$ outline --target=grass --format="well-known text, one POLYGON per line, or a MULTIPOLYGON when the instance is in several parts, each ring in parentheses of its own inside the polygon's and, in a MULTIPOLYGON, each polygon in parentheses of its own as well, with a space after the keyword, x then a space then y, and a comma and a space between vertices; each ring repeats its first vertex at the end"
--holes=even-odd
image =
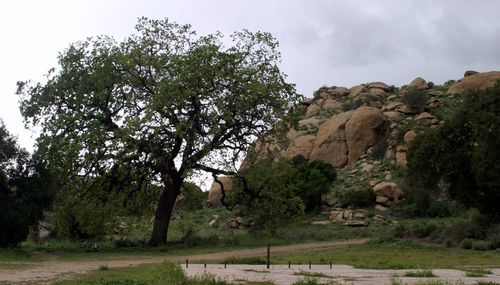
POLYGON ((43 260, 38 256, 34 256, 30 253, 22 249, 10 249, 0 248, 0 269, 17 269, 24 268, 32 266, 33 263, 37 263, 43 260))
MULTIPOLYGON (((452 282, 450 281, 445 281, 434 279, 430 279, 432 280, 420 280, 413 284, 418 285, 465 285, 465 283, 461 281, 452 282)), ((391 281, 391 285, 405 285, 408 283, 404 283, 402 280, 398 279, 392 279, 391 281)), ((478 285, 480 284, 478 283, 477 283, 478 285)))
MULTIPOLYGON (((169 263, 164 263, 157 265, 146 265, 130 268, 121 268, 105 270, 97 270, 85 275, 79 276, 75 279, 62 281, 54 283, 60 285, 88 285, 92 284, 99 285, 161 285, 165 284, 176 285, 227 285, 232 284, 209 275, 205 275, 194 277, 187 277, 180 266, 169 263)), ((259 284, 257 283, 246 283, 249 284, 259 284)))
POLYGON ((436 277, 436 275, 431 271, 433 270, 416 270, 414 271, 410 271, 405 273, 404 276, 407 277, 414 277, 429 278, 436 277))
POLYGON ((482 266, 487 265, 500 266, 500 254, 495 251, 473 251, 454 248, 450 249, 440 246, 430 246, 422 245, 409 241, 388 241, 384 242, 370 242, 365 244, 332 249, 327 249, 320 251, 292 253, 273 257, 271 262, 275 263, 287 264, 289 261, 293 263, 302 263, 310 261, 315 264, 328 264, 331 260, 333 263, 350 265, 360 268, 383 269, 412 269, 419 268, 423 269, 442 268, 453 268, 461 266, 482 266))
POLYGON ((491 270, 482 268, 476 268, 474 269, 470 269, 465 272, 465 276, 468 277, 483 277, 490 274, 494 274, 493 273, 491 270))
POLYGON ((292 273, 295 275, 305 276, 309 277, 324 278, 333 278, 335 277, 319 272, 311 272, 302 270, 292 273))
POLYGON ((249 269, 244 269, 243 271, 247 272, 262 273, 271 273, 271 271, 269 270, 265 270, 249 269))
POLYGON ((258 265, 267 264, 266 260, 264 258, 260 257, 231 257, 226 259, 222 262, 220 263, 235 264, 239 264, 258 265))
POLYGON ((303 279, 298 280, 295 282, 291 284, 294 285, 328 285, 339 284, 338 282, 332 281, 331 280, 326 282, 327 283, 321 283, 319 279, 318 278, 310 277, 306 277, 303 279))

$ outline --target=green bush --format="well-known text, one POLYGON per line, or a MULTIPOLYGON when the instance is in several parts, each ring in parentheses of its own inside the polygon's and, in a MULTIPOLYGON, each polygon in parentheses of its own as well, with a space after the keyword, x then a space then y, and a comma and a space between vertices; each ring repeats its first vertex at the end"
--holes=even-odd
POLYGON ((425 111, 426 106, 428 99, 428 95, 424 90, 416 89, 407 89, 401 98, 401 102, 408 106, 413 112, 420 113, 425 111))
POLYGON ((405 276, 408 277, 418 277, 427 278, 436 277, 436 275, 431 271, 433 270, 416 270, 414 271, 410 271, 405 273, 405 276))
POLYGON ((417 223, 413 225, 411 231, 412 229, 413 234, 418 238, 422 238, 427 237, 433 233, 437 228, 436 224, 424 221, 424 222, 417 223))
POLYGON ((291 284, 293 285, 318 285, 320 284, 317 278, 311 277, 306 277, 303 279, 298 280, 295 282, 291 284))
POLYGON ((464 249, 472 249, 472 244, 473 246, 474 240, 472 239, 467 238, 463 239, 460 243, 460 247, 464 249))
POLYGON ((357 207, 365 207, 370 206, 375 204, 375 200, 376 196, 371 188, 366 187, 361 189, 349 189, 342 193, 340 199, 340 203, 342 207, 346 207, 350 206, 357 207))
POLYGON ((500 234, 493 234, 488 240, 491 246, 491 249, 500 249, 500 234))
POLYGON ((445 238, 443 241, 443 245, 448 248, 449 248, 453 247, 454 243, 452 239, 450 238, 445 238))
POLYGON ((472 245, 472 250, 477 250, 482 251, 489 250, 490 248, 490 243, 486 241, 479 240, 475 240, 472 245))

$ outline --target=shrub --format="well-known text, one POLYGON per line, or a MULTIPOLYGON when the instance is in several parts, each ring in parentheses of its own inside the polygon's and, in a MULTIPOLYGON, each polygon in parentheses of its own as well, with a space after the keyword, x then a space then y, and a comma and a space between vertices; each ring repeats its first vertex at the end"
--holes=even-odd
POLYGON ((489 242, 480 240, 475 240, 472 245, 472 250, 477 250, 484 251, 490 249, 490 245, 489 242))
POLYGON ((292 285, 318 285, 320 284, 317 278, 310 277, 306 277, 306 278, 295 281, 297 282, 292 283, 292 285))
POLYGON ((412 230, 413 234, 418 238, 423 238, 428 236, 437 229, 437 227, 434 223, 422 222, 421 223, 417 223, 413 225, 412 230))
POLYGON ((408 277, 418 277, 427 278, 436 277, 436 275, 431 271, 433 270, 416 270, 414 271, 410 271, 405 273, 405 276, 408 277))
POLYGON ((499 249, 500 247, 500 234, 494 234, 496 235, 492 235, 489 239, 489 242, 491 246, 491 249, 499 249))
POLYGON ((474 242, 472 239, 467 238, 463 239, 460 243, 460 247, 464 249, 472 249, 472 246, 474 242))
POLYGON ((370 206, 375 204, 375 199, 376 197, 372 189, 368 188, 356 189, 350 189, 345 191, 341 196, 340 202, 343 207, 351 206, 356 207, 363 207, 370 206))
POLYGON ((424 90, 416 89, 412 89, 414 88, 410 89, 407 89, 403 96, 401 98, 401 102, 408 106, 412 111, 420 113, 424 111, 425 110, 429 95, 424 90))
POLYGON ((452 247, 454 244, 453 240, 450 238, 445 238, 443 241, 443 245, 448 248, 452 247))

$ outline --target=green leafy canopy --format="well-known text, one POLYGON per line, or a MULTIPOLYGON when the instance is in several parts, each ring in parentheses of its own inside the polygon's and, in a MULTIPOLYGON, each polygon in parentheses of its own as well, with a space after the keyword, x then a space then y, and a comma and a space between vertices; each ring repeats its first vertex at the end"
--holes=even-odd
POLYGON ((59 67, 50 72, 46 83, 19 82, 18 94, 21 98, 21 111, 28 124, 40 126, 42 130, 38 142, 39 151, 48 156, 61 173, 69 177, 74 174, 96 176, 109 172, 115 167, 134 169, 132 179, 165 182, 174 172, 186 178, 193 170, 235 170, 234 164, 255 140, 273 128, 279 130, 278 122, 286 116, 288 109, 300 99, 292 85, 285 82, 285 76, 279 69, 280 55, 277 50, 278 42, 268 33, 242 31, 231 35, 232 46, 224 46, 224 37, 219 33, 198 37, 189 25, 180 25, 167 20, 155 20, 140 18, 136 27, 137 33, 118 43, 110 37, 99 37, 74 44, 59 55, 59 67))

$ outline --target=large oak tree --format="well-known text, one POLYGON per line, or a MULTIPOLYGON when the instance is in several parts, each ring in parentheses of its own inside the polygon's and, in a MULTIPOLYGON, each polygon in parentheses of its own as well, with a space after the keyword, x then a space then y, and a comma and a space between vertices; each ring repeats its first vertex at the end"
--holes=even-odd
POLYGON ((73 44, 59 55, 59 66, 50 71, 44 83, 19 82, 18 93, 21 97, 21 111, 28 124, 42 129, 38 141, 38 152, 45 155, 59 174, 76 181, 96 181, 95 177, 108 177, 121 182, 131 182, 139 191, 150 185, 162 186, 157 202, 153 230, 149 244, 155 246, 166 244, 169 221, 183 182, 198 169, 217 174, 235 172, 235 163, 251 146, 255 139, 279 127, 278 122, 283 122, 290 107, 300 99, 292 84, 285 83, 285 76, 279 69, 280 58, 277 41, 268 33, 235 32, 229 39, 218 33, 198 37, 189 25, 180 25, 167 20, 155 20, 140 18, 136 28, 137 32, 119 43, 108 37, 100 37, 73 44))

